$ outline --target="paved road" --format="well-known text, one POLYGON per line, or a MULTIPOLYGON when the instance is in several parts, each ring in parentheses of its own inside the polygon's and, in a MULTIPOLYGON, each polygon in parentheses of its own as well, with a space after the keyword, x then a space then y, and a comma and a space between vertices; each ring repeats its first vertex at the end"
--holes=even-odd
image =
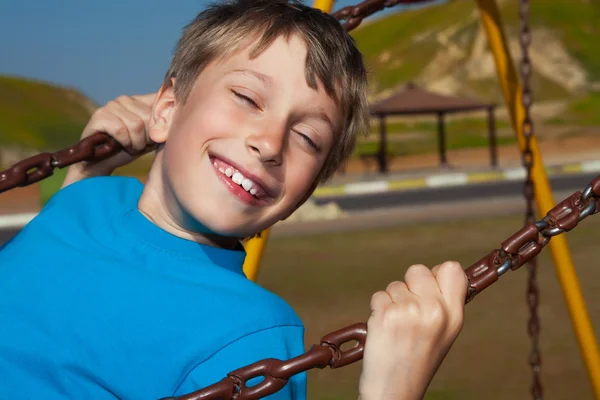
POLYGON ((8 240, 15 235, 18 231, 18 229, 7 229, 3 230, 0 230, 0 244, 1 244, 8 240))
MULTIPOLYGON (((435 217, 444 219, 449 212, 455 217, 460 215, 460 205, 469 205, 480 209, 479 214, 509 212, 522 208, 522 202, 520 198, 522 191, 522 182, 507 182, 502 182, 442 188, 427 188, 416 190, 374 194, 340 198, 320 199, 320 203, 335 201, 343 210, 352 212, 356 217, 352 221, 339 225, 340 230, 351 228, 355 225, 376 225, 395 224, 399 222, 422 220, 435 217)), ((555 200, 559 201, 573 192, 584 188, 597 174, 582 174, 578 175, 567 175, 552 177, 551 183, 555 196, 555 200)), ((314 223, 317 227, 310 227, 307 231, 325 231, 329 229, 336 229, 337 225, 327 221, 314 223)), ((0 230, 0 244, 6 241, 17 233, 17 229, 0 230)), ((296 235, 299 229, 290 226, 283 226, 277 231, 284 235, 288 230, 296 235)))
MULTIPOLYGON (((520 196, 523 190, 523 181, 502 181, 481 184, 440 188, 426 188, 407 191, 390 192, 343 197, 333 197, 317 200, 318 205, 332 201, 337 203, 342 210, 351 212, 382 208, 402 207, 423 204, 434 204, 475 200, 487 198, 492 198, 520 196)), ((592 174, 577 174, 557 176, 550 179, 551 187, 555 193, 559 192, 583 190, 598 174, 593 172, 592 174)), ((556 197, 556 201, 563 200, 556 197)))

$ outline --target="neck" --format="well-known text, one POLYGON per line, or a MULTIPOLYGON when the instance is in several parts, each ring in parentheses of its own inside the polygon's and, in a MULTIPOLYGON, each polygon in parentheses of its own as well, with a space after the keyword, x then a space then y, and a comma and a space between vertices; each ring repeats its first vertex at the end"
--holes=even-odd
POLYGON ((232 249, 238 245, 240 238, 219 235, 213 232, 201 223, 195 220, 185 211, 169 186, 166 182, 165 173, 160 166, 162 165, 162 152, 159 151, 153 163, 146 183, 138 204, 139 211, 157 226, 175 236, 209 246, 232 249))

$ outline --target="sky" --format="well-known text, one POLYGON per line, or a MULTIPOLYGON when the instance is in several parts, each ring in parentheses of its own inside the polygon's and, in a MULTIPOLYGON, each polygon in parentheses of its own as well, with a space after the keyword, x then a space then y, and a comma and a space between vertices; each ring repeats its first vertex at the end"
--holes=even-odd
MULTIPOLYGON (((21 76, 76 88, 101 105, 122 94, 139 94, 152 92, 157 90, 168 67, 173 50, 182 28, 206 6, 208 0, 42 0, 0 0, 0 75, 21 76)), ((359 0, 337 0, 334 10, 357 3, 359 0)))

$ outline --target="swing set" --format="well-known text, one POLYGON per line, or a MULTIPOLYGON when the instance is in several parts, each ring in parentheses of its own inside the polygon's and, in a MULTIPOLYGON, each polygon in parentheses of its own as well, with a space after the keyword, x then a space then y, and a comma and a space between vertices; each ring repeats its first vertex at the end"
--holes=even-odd
MULTIPOLYGON (((524 194, 526 201, 525 226, 506 240, 497 248, 466 269, 469 285, 466 303, 508 271, 528 264, 528 281, 527 298, 530 314, 528 329, 532 344, 529 360, 532 371, 531 395, 535 400, 542 399, 538 337, 540 329, 537 311, 538 299, 536 257, 548 244, 579 346, 596 398, 600 400, 600 353, 566 240, 561 233, 570 231, 588 216, 600 212, 600 176, 596 177, 583 191, 576 192, 561 202, 555 205, 534 132, 534 126, 531 116, 532 95, 530 81, 532 68, 528 52, 531 41, 529 22, 529 0, 519 0, 521 60, 520 65, 520 81, 510 56, 496 0, 475 0, 494 60, 501 89, 522 154, 523 165, 526 171, 524 194), (540 219, 536 221, 534 209, 540 219)), ((357 323, 328 334, 307 352, 289 360, 265 359, 231 372, 221 381, 190 394, 178 397, 177 400, 257 399, 273 394, 282 388, 293 375, 315 368, 339 368, 362 359, 367 330, 366 323, 357 323), (264 378, 259 384, 249 387, 246 382, 259 377, 264 378), (354 343, 352 347, 342 350, 342 345, 354 343)), ((0 193, 15 187, 30 185, 52 175, 54 168, 63 168, 81 161, 100 161, 119 151, 120 145, 106 134, 97 133, 70 147, 54 153, 42 153, 26 159, 0 173, 0 193)), ((402 4, 426 3, 432 0, 367 0, 357 5, 343 8, 332 15, 349 31, 359 26, 364 19, 383 9, 402 4)), ((243 270, 249 279, 255 280, 270 231, 269 228, 245 244, 247 255, 243 270)), ((314 7, 330 13, 335 0, 315 0, 314 7)))

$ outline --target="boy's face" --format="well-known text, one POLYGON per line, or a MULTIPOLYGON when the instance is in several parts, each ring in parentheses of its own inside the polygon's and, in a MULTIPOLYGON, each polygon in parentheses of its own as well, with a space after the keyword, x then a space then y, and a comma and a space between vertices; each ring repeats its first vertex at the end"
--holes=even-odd
POLYGON ((306 82, 305 62, 307 51, 304 42, 295 36, 287 40, 281 36, 255 59, 249 59, 249 47, 224 60, 209 64, 199 76, 185 104, 175 103, 171 88, 160 94, 154 111, 155 121, 149 132, 155 141, 166 141, 163 153, 163 180, 167 190, 173 198, 169 206, 169 213, 180 218, 190 217, 218 234, 243 237, 257 233, 289 215, 313 192, 316 178, 343 126, 343 117, 339 106, 325 92, 320 84, 317 90, 311 89, 306 82))

